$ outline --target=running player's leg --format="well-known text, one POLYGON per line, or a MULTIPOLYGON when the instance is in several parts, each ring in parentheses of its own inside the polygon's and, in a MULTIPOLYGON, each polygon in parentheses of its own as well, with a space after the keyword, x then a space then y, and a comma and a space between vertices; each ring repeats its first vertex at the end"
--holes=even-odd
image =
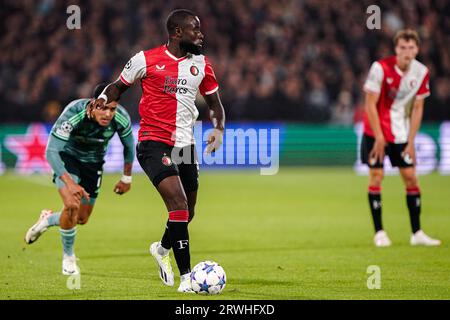
MULTIPOLYGON (((188 207, 189 214, 189 218, 188 222, 189 224, 192 220, 195 214, 195 207, 197 199, 197 189, 196 191, 186 192, 188 207)), ((165 231, 162 237, 160 249, 159 253, 162 254, 167 254, 171 248, 171 247, 168 228, 168 222, 170 221, 167 221, 165 231)))
POLYGON ((167 224, 170 241, 181 277, 190 273, 190 259, 189 242, 188 225, 189 215, 187 198, 181 183, 179 176, 170 176, 160 182, 157 188, 166 205, 169 215, 169 220, 167 224))
MULTIPOLYGON (((195 214, 195 207, 197 200, 197 193, 199 184, 198 181, 198 165, 197 158, 195 152, 194 146, 183 148, 190 148, 190 154, 191 162, 187 163, 182 163, 178 165, 179 175, 182 185, 186 195, 187 199, 189 214, 189 219, 188 223, 191 222, 195 214)), ((160 254, 165 254, 171 247, 167 224, 161 242, 160 250, 160 254)))
MULTIPOLYGON (((56 226, 60 226, 60 222, 62 211, 54 212, 48 209, 41 210, 40 216, 38 220, 33 226, 29 228, 25 236, 25 241, 28 245, 38 240, 40 236, 46 232, 50 227, 56 226)), ((79 171, 76 165, 67 158, 65 164, 68 170, 72 171, 71 175, 73 180, 77 183, 80 181, 79 175, 80 175, 79 171)), ((66 185, 58 178, 54 175, 53 181, 59 190, 66 185)))
MULTIPOLYGON (((75 182, 77 183, 90 195, 89 199, 82 198, 78 199, 72 196, 64 184, 59 190, 63 199, 64 207, 60 219, 60 229, 64 252, 63 259, 63 274, 73 274, 74 270, 78 270, 76 263, 76 259, 73 248, 74 246, 77 224, 86 224, 92 211, 101 186, 102 170, 103 163, 82 163, 75 160, 69 167, 77 168, 78 176, 76 176, 72 173, 75 182)), ((59 183, 58 178, 55 182, 59 183)))
MULTIPOLYGON (((136 152, 137 158, 144 171, 150 179, 157 190, 160 183, 168 177, 175 176, 178 178, 178 170, 176 165, 172 161, 170 157, 172 149, 173 148, 163 143, 149 140, 147 141, 141 141, 136 145, 136 152)), ((159 275, 164 284, 170 286, 174 286, 174 274, 171 265, 169 252, 172 246, 169 231, 170 223, 168 218, 163 237, 161 241, 151 243, 149 251, 157 263, 159 275)), ((169 202, 163 196, 163 200, 167 207, 171 206, 169 202)))
POLYGON ((407 206, 409 211, 412 233, 410 240, 410 245, 417 245, 436 246, 441 244, 441 241, 436 239, 432 239, 423 232, 421 228, 420 218, 421 208, 421 193, 419 185, 415 167, 410 166, 408 167, 403 167, 399 168, 401 176, 405 186, 406 192, 406 196, 407 206))
POLYGON ((63 256, 62 271, 64 275, 70 275, 79 274, 79 269, 76 264, 76 257, 74 251, 74 245, 76 233, 76 227, 78 219, 78 211, 80 207, 80 200, 76 199, 70 192, 66 186, 59 188, 59 192, 64 204, 60 218, 60 232, 63 249, 63 256))
POLYGON ((77 216, 78 217, 77 222, 78 225, 85 225, 88 221, 95 205, 88 203, 81 203, 77 216))

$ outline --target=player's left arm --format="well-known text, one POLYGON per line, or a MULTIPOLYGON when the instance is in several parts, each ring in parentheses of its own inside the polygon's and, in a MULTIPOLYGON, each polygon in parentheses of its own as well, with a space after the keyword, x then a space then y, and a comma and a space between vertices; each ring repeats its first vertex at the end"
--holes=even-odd
POLYGON ((413 104, 411 112, 410 125, 410 129, 408 135, 407 145, 403 151, 402 156, 409 155, 413 161, 414 164, 416 164, 416 159, 414 141, 416 135, 420 128, 423 116, 425 98, 430 95, 429 76, 429 72, 427 71, 417 92, 413 104))
POLYGON ((221 145, 223 141, 223 135, 225 124, 225 112, 219 94, 219 86, 212 66, 205 56, 205 66, 204 73, 205 75, 199 87, 200 92, 208 106, 210 111, 210 118, 214 128, 207 138, 206 154, 216 151, 221 145))
POLYGON ((207 139, 207 144, 206 153, 209 154, 217 150, 221 145, 223 141, 223 136, 225 125, 225 113, 218 91, 217 91, 209 95, 205 95, 204 98, 209 108, 210 112, 210 118, 212 122, 214 129, 209 135, 207 139))
POLYGON ((413 104, 410 122, 410 128, 408 136, 407 145, 403 152, 403 156, 406 154, 410 156, 414 164, 416 163, 415 149, 414 144, 414 140, 416 135, 420 128, 423 116, 424 104, 425 99, 416 99, 413 104))

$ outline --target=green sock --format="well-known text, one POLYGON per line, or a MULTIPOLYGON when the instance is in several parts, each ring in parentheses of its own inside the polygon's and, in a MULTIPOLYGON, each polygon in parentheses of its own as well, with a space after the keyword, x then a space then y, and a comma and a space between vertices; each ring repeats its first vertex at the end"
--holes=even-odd
POLYGON ((61 212, 55 212, 47 218, 48 225, 51 226, 59 226, 60 224, 60 220, 61 212))
POLYGON ((74 227, 74 228, 66 230, 62 229, 60 229, 61 238, 63 246, 63 250, 66 255, 73 256, 74 252, 73 248, 75 239, 76 231, 76 227, 74 227))

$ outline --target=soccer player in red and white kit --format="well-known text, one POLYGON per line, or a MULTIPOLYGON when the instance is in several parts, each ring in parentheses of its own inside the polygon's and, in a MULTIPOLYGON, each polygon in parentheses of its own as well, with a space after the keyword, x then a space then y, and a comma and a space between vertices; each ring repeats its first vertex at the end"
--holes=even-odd
POLYGON ((150 252, 159 265, 159 275, 163 283, 170 286, 174 286, 174 274, 170 265, 169 250, 173 250, 181 278, 178 292, 193 292, 190 283, 190 250, 188 226, 194 215, 198 186, 198 164, 194 144, 193 128, 198 115, 195 101, 198 90, 210 108, 210 117, 214 128, 208 137, 206 153, 211 153, 218 149, 222 143, 225 119, 224 110, 220 100, 217 81, 211 65, 206 57, 201 52, 204 37, 200 29, 200 19, 190 10, 179 9, 171 12, 167 19, 166 25, 169 38, 167 44, 145 51, 141 51, 132 57, 125 66, 118 80, 107 86, 105 90, 94 103, 94 107, 116 100, 132 85, 140 80, 142 95, 139 106, 141 118, 137 149, 137 157, 140 164, 160 194, 168 210, 168 221, 161 241, 152 243, 150 247, 150 252))
POLYGON ((409 211, 412 233, 410 240, 410 245, 420 245, 433 246, 440 245, 440 241, 429 237, 420 228, 421 195, 415 168, 416 161, 414 143, 414 139, 419 129, 422 118, 425 98, 430 95, 429 84, 429 72, 426 66, 416 60, 419 49, 419 36, 414 30, 406 29, 398 32, 394 38, 395 50, 396 55, 379 60, 372 64, 368 77, 364 85, 366 96, 365 104, 364 131, 361 148, 361 157, 363 162, 370 166, 368 196, 375 229, 374 243, 378 247, 391 246, 391 240, 383 229, 381 215, 382 208, 381 201, 381 185, 383 178, 383 163, 385 154, 389 156, 392 166, 398 167, 406 189, 407 206, 409 211))

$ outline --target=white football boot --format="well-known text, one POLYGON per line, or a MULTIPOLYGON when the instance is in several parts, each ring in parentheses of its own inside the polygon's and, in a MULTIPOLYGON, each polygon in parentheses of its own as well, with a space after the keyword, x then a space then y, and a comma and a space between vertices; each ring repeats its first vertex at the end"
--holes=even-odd
POLYGON ((384 230, 381 230, 377 232, 374 237, 374 243, 376 247, 387 247, 391 246, 392 243, 387 234, 384 230))
POLYGON ((174 284, 174 273, 171 266, 171 262, 170 257, 168 252, 166 255, 162 255, 158 253, 158 247, 162 246, 161 245, 160 242, 155 242, 150 245, 150 252, 151 254, 155 259, 158 265, 159 269, 159 274, 160 278, 165 285, 169 286, 173 286, 174 284))
POLYGON ((180 284, 177 290, 178 292, 185 293, 195 293, 192 288, 190 276, 190 273, 186 274, 185 274, 180 277, 180 284))
POLYGON ((51 214, 52 216, 52 210, 48 210, 44 209, 45 210, 42 210, 39 218, 37 222, 30 228, 28 230, 26 234, 24 239, 27 244, 30 244, 36 241, 47 229, 49 227, 47 219, 51 214))
POLYGON ((77 260, 75 255, 70 256, 66 254, 63 255, 62 268, 62 274, 65 275, 78 275, 80 274, 80 270, 78 266, 77 265, 76 260, 77 260))
POLYGON ((437 246, 441 245, 441 241, 437 239, 432 239, 421 230, 418 230, 416 233, 412 234, 410 240, 410 244, 413 246, 423 245, 424 246, 437 246))

